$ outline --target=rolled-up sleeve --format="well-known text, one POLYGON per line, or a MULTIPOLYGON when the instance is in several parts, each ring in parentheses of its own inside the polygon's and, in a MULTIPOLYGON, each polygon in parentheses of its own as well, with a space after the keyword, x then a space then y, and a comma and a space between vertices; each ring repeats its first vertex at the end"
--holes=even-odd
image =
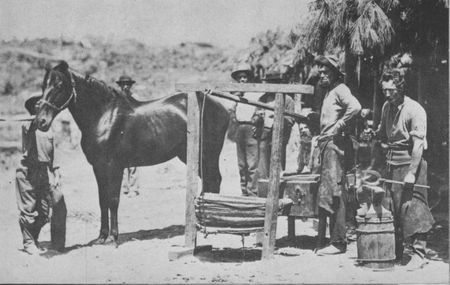
POLYGON ((420 139, 424 139, 426 138, 427 126, 427 119, 425 110, 422 108, 415 108, 414 113, 415 114, 411 114, 411 118, 410 125, 411 129, 409 133, 410 136, 412 136, 416 137, 420 139))
POLYGON ((356 97, 352 95, 349 88, 344 85, 340 85, 336 91, 337 97, 341 106, 342 106, 345 111, 341 118, 336 122, 335 128, 335 132, 339 132, 341 130, 346 126, 347 122, 357 115, 361 110, 361 106, 359 102, 356 97))

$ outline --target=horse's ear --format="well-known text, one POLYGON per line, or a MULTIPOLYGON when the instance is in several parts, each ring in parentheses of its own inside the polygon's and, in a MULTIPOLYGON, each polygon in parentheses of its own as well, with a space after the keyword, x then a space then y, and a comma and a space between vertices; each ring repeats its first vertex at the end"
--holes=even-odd
POLYGON ((63 60, 62 61, 61 60, 55 68, 60 69, 58 70, 64 71, 64 72, 68 70, 69 66, 67 62, 63 60))
POLYGON ((52 65, 51 62, 46 62, 44 67, 47 72, 48 72, 52 69, 52 65))

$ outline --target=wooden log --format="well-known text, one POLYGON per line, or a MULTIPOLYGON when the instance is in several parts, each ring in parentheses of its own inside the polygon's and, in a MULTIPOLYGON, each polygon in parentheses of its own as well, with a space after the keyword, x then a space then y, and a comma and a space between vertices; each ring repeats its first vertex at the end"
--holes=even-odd
MULTIPOLYGON (((266 203, 266 211, 264 229, 263 247, 262 254, 262 259, 266 260, 274 257, 273 256, 275 246, 278 211, 279 190, 281 166, 281 155, 283 127, 283 118, 282 113, 284 109, 285 99, 283 93, 277 93, 275 100, 275 108, 271 156, 269 179, 269 191, 266 203)), ((294 92, 298 94, 303 92, 294 92)))
POLYGON ((206 201, 210 201, 227 202, 227 201, 235 203, 252 203, 265 204, 265 198, 255 197, 235 196, 231 196, 223 195, 212 193, 203 193, 203 195, 198 197, 198 199, 202 199, 206 201))
POLYGON ((188 118, 187 127, 187 180, 185 214, 185 246, 188 248, 194 248, 196 243, 197 230, 196 225, 197 221, 195 213, 195 206, 194 202, 196 194, 198 190, 199 152, 199 147, 200 133, 199 129, 200 119, 200 110, 197 96, 188 96, 187 114, 188 118))
POLYGON ((200 207, 203 205, 215 205, 219 207, 222 207, 230 209, 241 210, 248 210, 258 209, 263 209, 266 207, 263 205, 257 205, 253 204, 249 205, 244 203, 220 202, 210 202, 206 201, 202 202, 202 201, 197 202, 199 203, 198 206, 200 207))
POLYGON ((204 207, 207 209, 197 210, 196 211, 197 216, 202 216, 215 215, 219 216, 238 217, 246 217, 250 218, 255 217, 264 217, 265 213, 264 209, 259 210, 255 211, 256 210, 248 211, 230 211, 230 209, 226 208, 220 208, 204 207))
POLYGON ((209 227, 211 226, 205 227, 199 225, 199 228, 211 234, 219 233, 228 234, 239 234, 239 235, 243 234, 258 233, 262 233, 262 232, 264 228, 262 227, 250 227, 244 228, 246 227, 240 228, 220 227, 209 227))
POLYGON ((228 92, 255 92, 288 93, 295 94, 295 93, 312 95, 314 92, 314 88, 312 85, 294 84, 272 84, 248 83, 244 84, 238 83, 211 82, 209 83, 179 83, 175 84, 176 91, 189 92, 201 91, 210 90, 216 90, 228 92))
POLYGON ((212 216, 209 218, 203 219, 201 223, 200 224, 204 226, 208 226, 221 227, 225 226, 234 228, 249 227, 253 227, 264 226, 264 218, 255 218, 249 219, 251 218, 237 217, 222 217, 212 216))

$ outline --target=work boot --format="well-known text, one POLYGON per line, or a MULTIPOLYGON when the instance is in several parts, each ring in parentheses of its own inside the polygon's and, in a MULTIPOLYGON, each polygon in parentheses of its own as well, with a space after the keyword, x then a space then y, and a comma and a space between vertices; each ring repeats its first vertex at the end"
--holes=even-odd
POLYGON ((413 253, 409 262, 407 263, 406 268, 407 271, 413 271, 421 269, 428 263, 425 259, 424 257, 417 253, 413 253))
POLYGON ((326 247, 318 250, 316 251, 316 255, 321 256, 329 255, 333 255, 345 253, 345 250, 342 250, 338 248, 333 245, 330 245, 326 247))
POLYGON ((129 192, 128 197, 128 198, 132 198, 138 196, 139 194, 139 192, 137 191, 131 191, 133 192, 129 192))
POLYGON ((31 255, 40 255, 38 254, 43 253, 43 250, 39 249, 37 245, 33 242, 29 243, 24 244, 24 246, 23 251, 28 254, 31 255))

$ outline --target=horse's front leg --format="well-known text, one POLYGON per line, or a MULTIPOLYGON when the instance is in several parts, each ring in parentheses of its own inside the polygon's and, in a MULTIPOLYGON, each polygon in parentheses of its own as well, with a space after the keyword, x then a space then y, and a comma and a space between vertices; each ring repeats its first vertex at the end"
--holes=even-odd
POLYGON ((118 208, 120 200, 120 195, 121 185, 123 177, 123 168, 115 164, 109 165, 107 173, 108 179, 107 192, 108 190, 108 206, 110 213, 110 235, 109 237, 116 247, 118 247, 118 237, 119 233, 118 226, 118 208))
POLYGON ((99 201, 101 213, 101 225, 99 237, 91 242, 93 244, 103 244, 107 240, 109 232, 109 220, 108 201, 107 180, 108 180, 104 166, 93 166, 94 172, 97 181, 99 197, 99 201))

